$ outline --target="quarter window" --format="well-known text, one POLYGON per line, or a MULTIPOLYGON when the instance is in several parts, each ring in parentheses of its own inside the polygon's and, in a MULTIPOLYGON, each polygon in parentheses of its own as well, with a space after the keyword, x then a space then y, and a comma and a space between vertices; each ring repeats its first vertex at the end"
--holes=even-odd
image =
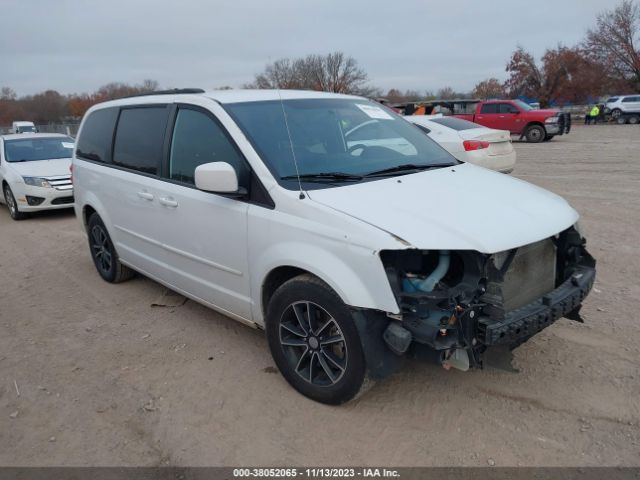
POLYGON ((163 141, 167 118, 167 108, 163 107, 152 107, 123 109, 120 114, 114 146, 113 163, 117 165, 141 172, 155 175, 159 173, 162 157, 163 141))
POLYGON ((194 176, 196 167, 203 164, 214 162, 226 162, 233 166, 238 176, 239 185, 247 187, 249 172, 244 160, 225 133, 222 127, 208 115, 196 110, 185 108, 179 108, 177 115, 171 145, 169 164, 169 179, 191 184, 195 183, 194 176))

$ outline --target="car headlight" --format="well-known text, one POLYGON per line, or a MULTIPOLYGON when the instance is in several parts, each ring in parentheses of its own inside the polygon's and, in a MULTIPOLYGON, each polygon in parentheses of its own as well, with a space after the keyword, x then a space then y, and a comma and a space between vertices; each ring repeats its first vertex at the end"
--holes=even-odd
POLYGON ((558 123, 559 119, 559 117, 557 116, 553 116, 545 119, 545 123, 549 124, 550 123, 558 123))
POLYGON ((23 177, 25 184, 33 186, 47 188, 51 188, 51 184, 45 179, 40 177, 23 177))

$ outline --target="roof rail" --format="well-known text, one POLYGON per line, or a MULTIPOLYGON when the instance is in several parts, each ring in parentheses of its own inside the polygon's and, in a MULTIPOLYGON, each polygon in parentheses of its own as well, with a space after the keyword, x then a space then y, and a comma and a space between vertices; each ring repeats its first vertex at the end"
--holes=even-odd
POLYGON ((146 92, 127 96, 121 98, 130 98, 143 96, 158 95, 185 94, 196 94, 205 93, 205 90, 198 88, 182 88, 180 89, 176 88, 174 89, 162 90, 146 92))

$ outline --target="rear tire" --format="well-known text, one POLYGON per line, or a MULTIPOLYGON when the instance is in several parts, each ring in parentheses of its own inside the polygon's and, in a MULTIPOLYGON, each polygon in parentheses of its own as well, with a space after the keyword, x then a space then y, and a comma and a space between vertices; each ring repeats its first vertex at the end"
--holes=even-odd
POLYGON ((615 118, 616 123, 619 125, 623 125, 627 123, 627 119, 626 118, 622 116, 619 116, 615 118))
POLYGON ((24 212, 20 212, 19 207, 15 198, 9 185, 5 184, 3 190, 5 201, 12 219, 17 221, 25 219, 28 215, 24 212))
POLYGON ((311 274, 304 274, 287 281, 277 289, 270 301, 267 309, 266 330, 270 349, 275 362, 287 382, 300 393, 318 402, 335 405, 348 401, 367 388, 366 364, 359 334, 349 309, 329 286, 311 274))
POLYGON ((528 142, 533 143, 537 143, 541 142, 545 139, 546 135, 545 129, 539 125, 532 125, 527 128, 525 135, 528 142))
POLYGON ((96 268, 101 277, 106 281, 112 283, 119 283, 127 280, 131 278, 135 275, 134 271, 121 263, 112 241, 103 222, 97 213, 93 213, 89 218, 88 227, 88 237, 90 250, 93 261, 96 268))
POLYGON ((630 116, 628 120, 629 124, 635 124, 633 125, 640 123, 640 116, 634 115, 632 116, 630 116))

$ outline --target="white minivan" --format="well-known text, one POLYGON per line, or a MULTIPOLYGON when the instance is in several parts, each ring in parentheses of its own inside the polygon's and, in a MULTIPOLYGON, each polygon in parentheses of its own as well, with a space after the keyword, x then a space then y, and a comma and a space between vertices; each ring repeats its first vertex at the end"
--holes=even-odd
POLYGON ((274 360, 286 380, 301 393, 320 402, 335 404, 351 399, 373 381, 394 372, 408 355, 431 359, 446 368, 482 368, 484 351, 495 346, 515 347, 563 316, 579 319, 579 307, 595 281, 595 265, 577 225, 578 215, 563 199, 534 185, 457 160, 417 128, 386 108, 362 97, 305 91, 212 91, 183 89, 106 102, 92 107, 82 120, 72 166, 77 215, 88 236, 90 251, 98 273, 108 282, 120 282, 138 272, 194 300, 253 327, 265 329, 274 360), (380 122, 382 134, 364 145, 346 137, 364 122, 380 122))

